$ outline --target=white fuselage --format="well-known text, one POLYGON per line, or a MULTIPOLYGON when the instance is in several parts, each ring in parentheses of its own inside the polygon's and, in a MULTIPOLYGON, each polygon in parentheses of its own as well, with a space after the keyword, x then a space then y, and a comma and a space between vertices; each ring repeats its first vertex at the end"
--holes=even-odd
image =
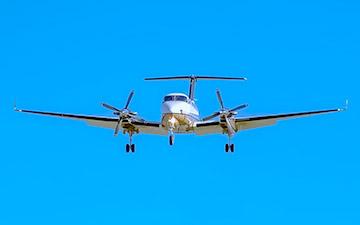
POLYGON ((193 100, 189 99, 187 95, 180 93, 171 93, 173 94, 166 95, 162 104, 161 112, 162 114, 162 126, 166 129, 171 132, 180 133, 185 133, 192 132, 194 126, 194 122, 199 121, 199 113, 198 109, 193 100))

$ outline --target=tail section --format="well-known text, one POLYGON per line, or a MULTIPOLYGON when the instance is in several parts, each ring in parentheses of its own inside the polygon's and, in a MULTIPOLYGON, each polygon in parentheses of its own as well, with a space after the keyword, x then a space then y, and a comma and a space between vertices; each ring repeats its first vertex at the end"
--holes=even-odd
POLYGON ((192 101, 194 99, 195 93, 195 85, 197 80, 233 80, 231 81, 238 80, 246 80, 246 78, 242 77, 233 77, 213 76, 205 76, 189 75, 185 75, 183 76, 177 76, 163 77, 145 78, 145 80, 150 81, 156 81, 175 80, 189 80, 190 82, 189 93, 189 97, 192 101))

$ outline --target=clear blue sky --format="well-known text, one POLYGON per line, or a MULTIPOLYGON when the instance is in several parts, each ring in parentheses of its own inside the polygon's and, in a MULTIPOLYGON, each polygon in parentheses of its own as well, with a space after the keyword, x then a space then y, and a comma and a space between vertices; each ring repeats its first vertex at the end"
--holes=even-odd
POLYGON ((205 224, 360 224, 360 174, 359 121, 360 3, 354 0, 328 1, 173 1, 64 1, 0 1, 0 115, 0 225, 25 224, 44 225, 55 224, 205 224), (113 137, 113 131, 91 127, 79 122, 14 113, 11 108, 16 97, 19 107, 64 112, 112 115, 99 104, 103 101, 122 106, 130 90, 135 89, 136 93, 131 108, 150 120, 159 120, 161 97, 171 91, 187 91, 187 82, 145 83, 145 76, 191 74, 247 76, 248 82, 201 82, 197 87, 197 100, 203 116, 218 109, 215 93, 216 88, 221 88, 226 105, 230 107, 242 103, 249 103, 250 107, 241 113, 248 115, 321 109, 341 106, 346 98, 350 98, 350 110, 346 112, 282 122, 275 126, 239 133, 234 139, 236 154, 225 154, 223 148, 228 138, 220 135, 203 137, 177 136, 175 146, 169 149, 167 137, 141 135, 134 137, 138 152, 129 155, 125 153, 124 146, 129 139, 125 136, 113 137))

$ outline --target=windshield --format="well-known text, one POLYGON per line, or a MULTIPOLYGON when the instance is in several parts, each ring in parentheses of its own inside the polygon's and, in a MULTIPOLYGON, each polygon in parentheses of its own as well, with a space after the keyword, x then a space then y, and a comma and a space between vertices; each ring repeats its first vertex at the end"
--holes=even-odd
POLYGON ((164 102, 167 101, 172 101, 174 96, 165 96, 164 98, 164 102))
POLYGON ((174 96, 176 97, 176 101, 182 101, 186 102, 187 101, 187 97, 183 96, 174 96))
POLYGON ((169 101, 182 101, 186 102, 187 101, 187 97, 185 96, 165 96, 164 98, 164 102, 169 101))

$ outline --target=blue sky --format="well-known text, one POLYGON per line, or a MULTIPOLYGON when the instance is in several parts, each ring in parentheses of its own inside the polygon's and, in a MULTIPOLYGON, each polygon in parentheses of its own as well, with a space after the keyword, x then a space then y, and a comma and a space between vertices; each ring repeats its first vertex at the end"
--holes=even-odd
POLYGON ((360 4, 356 1, 331 1, 135 1, 1 1, 0 6, 0 115, 1 131, 0 154, 0 224, 232 224, 360 224, 360 219, 359 113, 358 101, 360 36, 360 4), (142 80, 149 75, 200 74, 242 76, 249 77, 247 82, 202 82, 198 84, 196 96, 202 115, 206 115, 218 109, 215 90, 220 87, 226 105, 230 107, 243 103, 250 103, 249 108, 243 111, 243 115, 300 111, 341 106, 347 97, 350 101, 350 108, 348 112, 281 122, 275 126, 239 133, 234 139, 236 154, 224 154, 223 146, 227 140, 226 136, 214 135, 205 137, 177 136, 175 147, 169 148, 167 137, 140 135, 133 138, 137 146, 136 154, 127 155, 123 149, 128 140, 126 136, 113 137, 113 131, 86 126, 80 122, 18 114, 11 110, 15 98, 19 107, 54 111, 108 115, 112 114, 99 105, 104 101, 122 107, 131 88, 136 92, 131 107, 148 120, 159 120, 161 97, 170 91, 186 92, 188 87, 186 82, 148 83, 142 80))

